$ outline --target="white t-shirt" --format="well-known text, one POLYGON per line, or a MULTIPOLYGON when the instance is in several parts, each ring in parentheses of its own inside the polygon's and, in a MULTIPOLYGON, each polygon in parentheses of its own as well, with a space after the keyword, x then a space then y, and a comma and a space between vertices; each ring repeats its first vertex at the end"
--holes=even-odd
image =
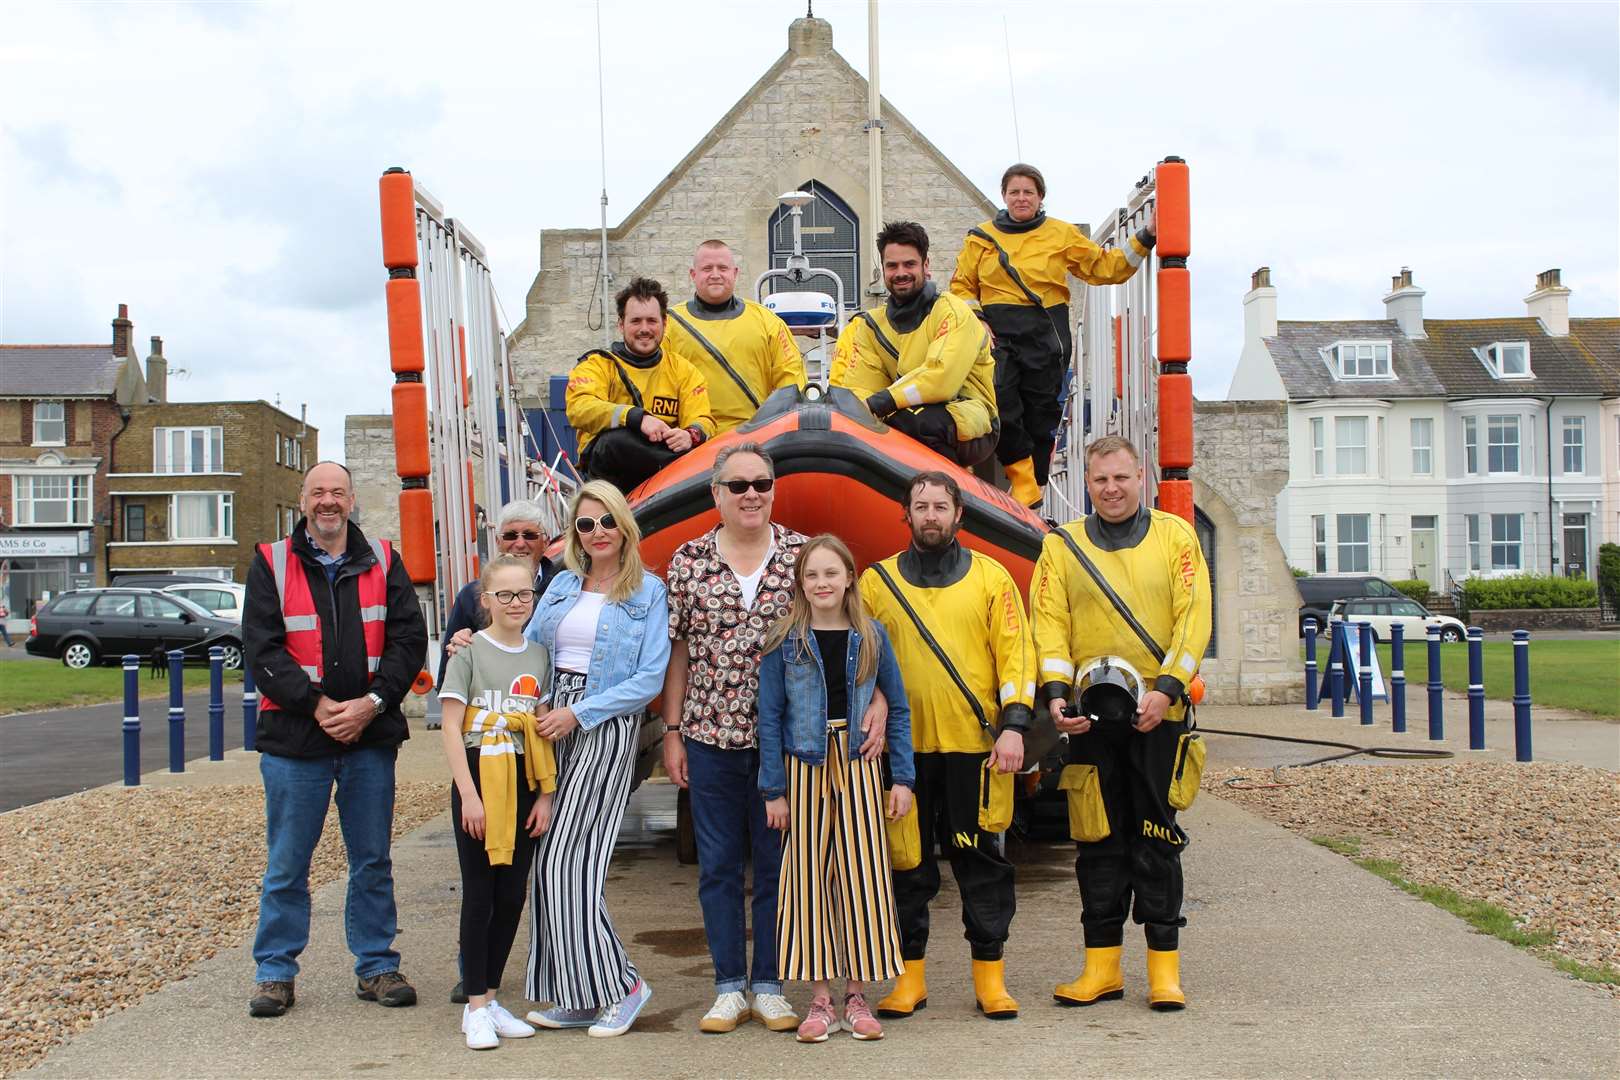
POLYGON ((581 590, 578 600, 559 624, 555 635, 554 668, 588 674, 600 618, 605 600, 605 594, 581 590))
POLYGON ((760 586, 764 571, 771 561, 775 548, 774 539, 756 570, 750 574, 744 575, 733 568, 732 572, 738 582, 741 592, 743 609, 748 609, 752 607, 760 586))

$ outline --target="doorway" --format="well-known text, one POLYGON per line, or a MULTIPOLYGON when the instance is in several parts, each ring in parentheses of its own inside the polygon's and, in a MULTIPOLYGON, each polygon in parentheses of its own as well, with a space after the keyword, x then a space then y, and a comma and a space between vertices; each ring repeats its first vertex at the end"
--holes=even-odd
POLYGON ((1437 517, 1432 515, 1411 517, 1411 553, 1413 578, 1429 583, 1431 589, 1439 590, 1438 565, 1436 555, 1438 540, 1437 517))

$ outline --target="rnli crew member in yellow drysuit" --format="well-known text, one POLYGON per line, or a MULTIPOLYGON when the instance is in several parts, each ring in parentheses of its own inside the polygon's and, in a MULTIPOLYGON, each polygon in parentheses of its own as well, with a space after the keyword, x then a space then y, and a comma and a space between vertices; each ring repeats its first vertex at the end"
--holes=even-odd
POLYGON ((669 463, 715 434, 704 375, 682 357, 662 348, 669 297, 657 281, 638 277, 615 296, 621 338, 607 350, 594 349, 581 356, 570 373, 566 396, 566 414, 579 439, 579 464, 590 477, 608 480, 626 494, 669 463))
POLYGON ((751 419, 761 404, 773 391, 790 386, 805 387, 806 375, 802 356, 784 320, 762 305, 736 296, 734 290, 739 270, 732 249, 723 241, 712 239, 698 245, 689 272, 695 295, 691 301, 670 309, 663 339, 663 349, 681 355, 703 375, 709 389, 710 407, 720 435, 751 419))
POLYGON ((922 860, 913 868, 893 871, 905 969, 891 992, 877 1004, 881 1016, 906 1017, 926 1004, 925 961, 929 930, 929 906, 941 884, 935 842, 947 853, 960 893, 966 940, 970 943, 974 991, 979 1010, 992 1020, 1017 1017, 1018 1005, 1005 988, 1003 951, 1015 909, 1014 870, 1002 853, 999 835, 1011 817, 1014 775, 1024 764, 1024 735, 1033 720, 1035 666, 1022 597, 1010 573, 992 558, 963 548, 956 539, 963 512, 961 490, 949 473, 918 473, 910 486, 905 516, 913 538, 910 548, 867 569, 860 580, 861 599, 888 634, 896 654, 912 713, 916 772, 914 794, 922 860), (948 672, 934 646, 948 659, 961 683, 948 672))
POLYGON ((1125 248, 1102 250, 1073 224, 1046 216, 1043 206, 1047 186, 1038 168, 1020 162, 1005 170, 1001 188, 1006 209, 967 234, 950 285, 950 292, 971 304, 993 331, 996 402, 1003 426, 996 454, 1009 480, 1013 497, 1031 507, 1041 504, 1061 412, 1060 397, 1072 346, 1068 274, 1093 285, 1119 284, 1132 276, 1156 243, 1152 224, 1127 240, 1125 248))
POLYGON ((862 312, 848 322, 837 341, 829 385, 848 388, 864 399, 873 415, 967 469, 986 459, 994 448, 999 429, 989 335, 963 300, 940 292, 928 276, 928 235, 916 222, 890 222, 876 238, 889 298, 884 307, 862 312))
POLYGON ((1150 1006, 1178 1010, 1186 1004, 1179 977, 1179 937, 1183 884, 1180 856, 1189 839, 1177 822, 1171 789, 1188 730, 1184 691, 1195 675, 1211 634, 1210 576, 1193 528, 1180 517, 1142 505, 1143 473, 1139 454, 1129 440, 1111 435, 1094 441, 1086 450, 1086 486, 1095 512, 1061 527, 1089 559, 1163 653, 1162 663, 1132 630, 1059 535, 1047 535, 1035 569, 1031 598, 1042 695, 1059 730, 1068 734, 1069 762, 1061 781, 1072 799, 1101 799, 1105 816, 1094 805, 1071 807, 1071 830, 1077 841, 1076 871, 1082 902, 1085 966, 1079 978, 1054 989, 1059 1004, 1082 1005, 1122 997, 1121 955, 1124 923, 1134 895, 1134 920, 1145 927, 1150 1006), (1120 658, 1140 673, 1145 684, 1135 714, 1100 722, 1061 714, 1075 694, 1076 663, 1102 654, 1120 658))

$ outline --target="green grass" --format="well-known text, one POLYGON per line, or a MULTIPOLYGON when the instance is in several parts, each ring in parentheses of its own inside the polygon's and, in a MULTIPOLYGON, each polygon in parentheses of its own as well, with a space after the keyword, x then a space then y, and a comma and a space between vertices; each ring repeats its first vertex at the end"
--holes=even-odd
MULTIPOLYGON (((97 667, 79 670, 70 669, 56 661, 18 661, 0 662, 0 715, 61 707, 90 705, 123 700, 123 670, 119 667, 97 667)), ((140 695, 143 699, 166 698, 169 692, 167 680, 150 679, 144 665, 139 674, 140 695)), ((183 683, 188 690, 205 690, 209 685, 207 668, 187 664, 183 683)), ((241 672, 225 671, 226 693, 229 700, 232 684, 241 684, 241 672)))
MULTIPOLYGON (((1530 641, 1530 692, 1534 705, 1582 711, 1602 718, 1620 718, 1620 681, 1614 674, 1620 671, 1620 635, 1611 640, 1589 639, 1530 641)), ((1513 693, 1513 644, 1509 641, 1487 641, 1482 644, 1486 698, 1511 700, 1513 693)), ((1428 678, 1427 642, 1407 642, 1404 652, 1408 709, 1419 707, 1428 678)), ((1443 684, 1452 691, 1467 692, 1467 644, 1447 643, 1441 646, 1443 684)), ((1377 645, 1380 667, 1387 681, 1390 670, 1390 645, 1377 645)), ((1325 639, 1318 646, 1319 662, 1325 667, 1327 650, 1325 639)))
POLYGON ((1512 913, 1494 904, 1466 897, 1449 888, 1419 884, 1405 877, 1399 864, 1393 860, 1360 856, 1361 842, 1353 837, 1310 837, 1312 842, 1351 859, 1355 864, 1389 882, 1406 893, 1449 912, 1479 931, 1529 951, 1552 964, 1559 970, 1581 981, 1620 986, 1620 973, 1605 965, 1590 965, 1552 952, 1555 935, 1551 930, 1524 928, 1512 913))

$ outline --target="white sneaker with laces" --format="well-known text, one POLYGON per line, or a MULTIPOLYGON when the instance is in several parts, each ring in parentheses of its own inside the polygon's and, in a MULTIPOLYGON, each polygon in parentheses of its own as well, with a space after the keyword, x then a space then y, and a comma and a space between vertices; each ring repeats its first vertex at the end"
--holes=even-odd
POLYGON ((462 1027, 468 1048, 475 1050, 485 1050, 495 1048, 500 1044, 493 1017, 487 1007, 472 1009, 469 1004, 463 1007, 462 1027))
POLYGON ((718 995, 713 1005, 700 1021, 699 1028, 702 1033, 726 1033, 734 1030, 740 1023, 748 1020, 751 1014, 745 994, 739 992, 726 992, 718 995))
POLYGON ((536 1032, 532 1026, 518 1019, 491 997, 487 1002, 485 1008, 491 1015, 494 1027, 499 1037, 511 1039, 532 1037, 536 1032))
POLYGON ((801 1020, 783 994, 755 994, 752 1006, 752 1015, 771 1031, 792 1031, 797 1029, 801 1020))

